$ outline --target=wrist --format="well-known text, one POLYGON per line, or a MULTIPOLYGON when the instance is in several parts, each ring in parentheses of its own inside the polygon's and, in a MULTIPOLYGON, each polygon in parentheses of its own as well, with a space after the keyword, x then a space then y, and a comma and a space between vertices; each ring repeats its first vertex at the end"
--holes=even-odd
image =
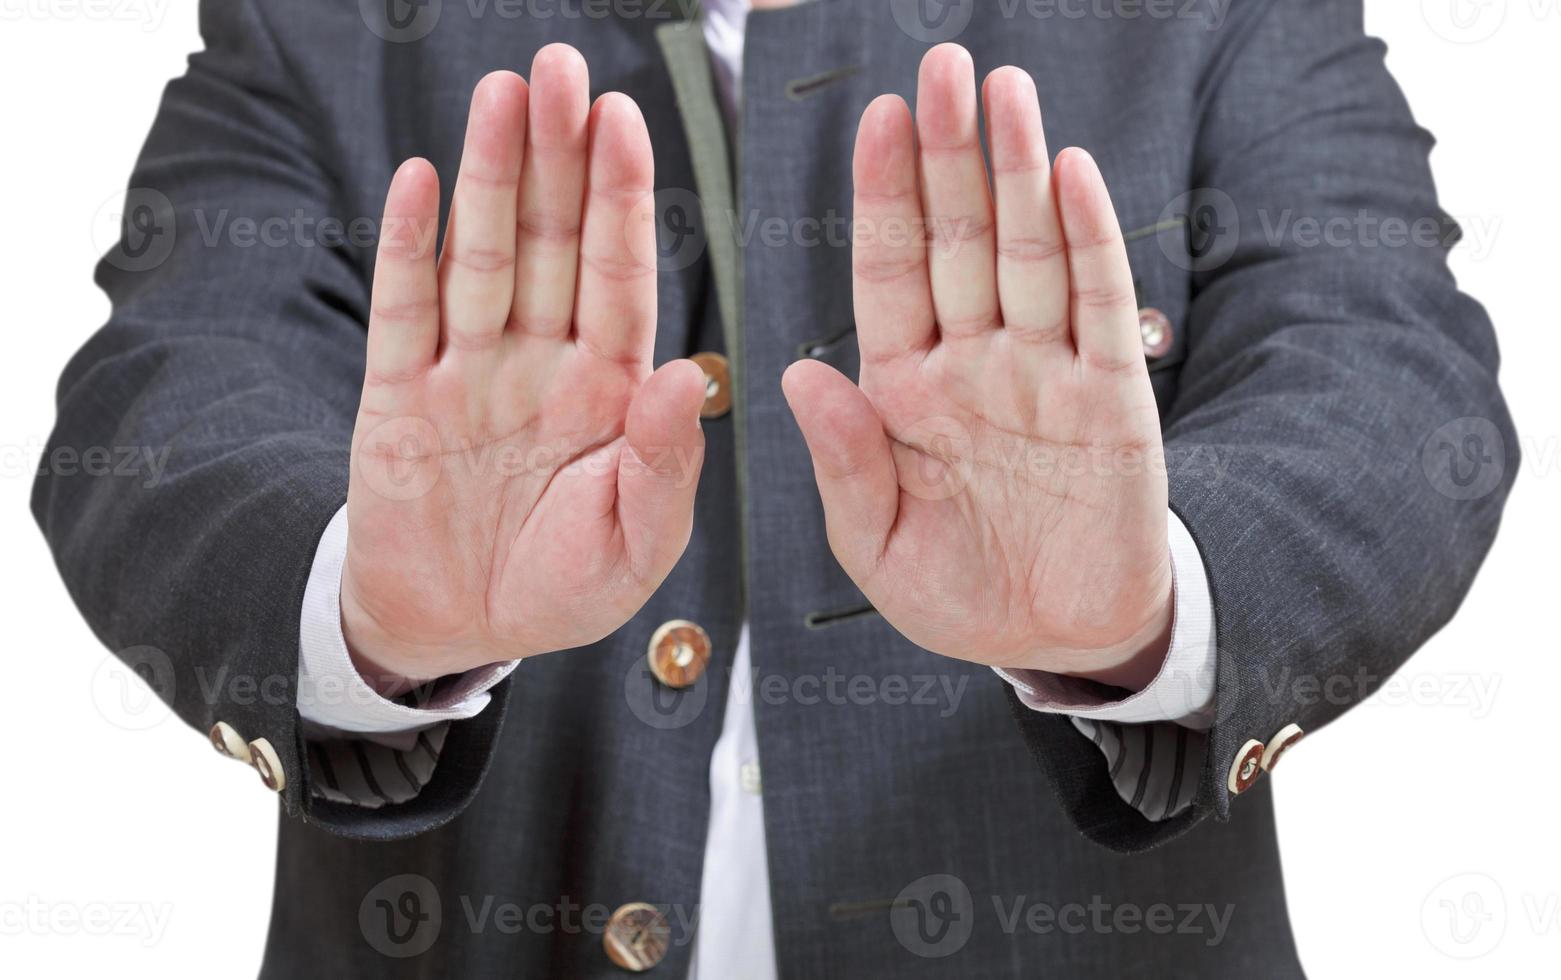
POLYGON ((1148 687, 1158 675, 1169 653, 1175 616, 1175 589, 1171 577, 1167 575, 1165 587, 1155 591, 1158 597, 1140 623, 1122 641, 1099 647, 1041 651, 1033 659, 1028 668, 1097 682, 1136 693, 1148 687))
POLYGON ((1069 675, 1136 692, 1146 689, 1158 675, 1169 652, 1174 620, 1174 596, 1169 591, 1148 622, 1127 641, 1113 648, 1096 652, 1085 666, 1064 672, 1069 675))
POLYGON ((436 649, 404 642, 387 632, 344 580, 340 596, 341 631, 351 663, 363 682, 382 698, 392 699, 445 676, 462 673, 470 667, 451 660, 448 646, 436 649))

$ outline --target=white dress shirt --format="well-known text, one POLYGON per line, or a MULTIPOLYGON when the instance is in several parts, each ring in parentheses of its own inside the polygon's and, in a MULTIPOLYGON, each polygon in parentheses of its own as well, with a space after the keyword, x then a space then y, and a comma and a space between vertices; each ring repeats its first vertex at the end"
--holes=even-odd
MULTIPOLYGON (((1212 606, 1202 560, 1189 533, 1174 514, 1167 515, 1175 588, 1173 635, 1165 664, 1151 686, 1121 701, 1103 701, 1098 686, 1038 671, 998 671, 1029 708, 1071 715, 1075 727, 1098 744, 1120 795, 1151 819, 1163 819, 1189 806, 1196 779, 1174 781, 1165 762, 1144 768, 1150 741, 1198 740, 1192 750, 1156 753, 1155 759, 1185 758, 1201 769, 1202 737, 1214 691, 1214 635, 1212 606), (1167 786, 1188 785, 1185 798, 1171 799, 1167 786)), ((757 739, 751 685, 731 683, 722 729, 711 755, 709 773, 711 800, 691 978, 710 980, 773 980, 776 974, 757 739)), ((299 711, 313 737, 355 737, 400 750, 411 750, 421 735, 475 715, 488 705, 488 689, 509 674, 515 663, 478 669, 443 687, 437 700, 414 708, 380 698, 356 673, 341 632, 339 593, 348 529, 343 507, 322 535, 304 597, 300 632, 299 711)), ((742 53, 749 0, 705 0, 702 26, 729 126, 735 127, 741 95, 742 53)), ((751 677, 748 629, 744 625, 733 657, 732 678, 751 677)), ((331 798, 353 795, 344 781, 331 798)), ((361 801, 380 806, 390 800, 361 801)))

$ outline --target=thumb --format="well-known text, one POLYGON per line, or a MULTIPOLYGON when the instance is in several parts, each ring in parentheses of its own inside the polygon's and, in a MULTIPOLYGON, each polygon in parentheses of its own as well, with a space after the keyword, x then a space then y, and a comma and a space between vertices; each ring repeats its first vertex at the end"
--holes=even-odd
POLYGON ((646 577, 658 581, 668 573, 684 551, 692 531, 693 507, 706 444, 699 418, 707 385, 703 369, 687 359, 664 364, 640 386, 629 406, 626 422, 627 446, 620 461, 618 480, 618 513, 632 567, 646 577))
POLYGON ((795 362, 782 377, 783 391, 808 445, 824 510, 830 545, 841 565, 859 584, 876 569, 898 512, 899 484, 890 442, 877 411, 862 390, 836 370, 814 359, 795 362))

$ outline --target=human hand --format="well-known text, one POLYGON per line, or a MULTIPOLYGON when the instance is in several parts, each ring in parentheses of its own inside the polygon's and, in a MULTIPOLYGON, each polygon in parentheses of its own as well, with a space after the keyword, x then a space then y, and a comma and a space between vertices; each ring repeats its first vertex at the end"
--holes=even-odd
POLYGON ((1098 167, 1082 150, 1066 150, 1050 166, 1034 82, 1019 68, 999 68, 983 85, 994 179, 990 183, 980 144, 972 62, 962 47, 942 44, 921 65, 916 120, 898 97, 878 98, 860 120, 855 159, 854 299, 861 358, 860 388, 822 362, 803 360, 788 369, 783 386, 812 454, 832 551, 869 600, 905 637, 933 652, 996 666, 1044 669, 1138 689, 1152 680, 1168 648, 1173 586, 1167 535, 1167 490, 1157 409, 1141 348, 1135 292, 1121 231, 1098 167))
POLYGON ((586 64, 575 49, 553 44, 536 55, 529 84, 511 72, 490 73, 475 89, 443 252, 434 258, 439 201, 437 174, 423 159, 403 163, 390 185, 373 288, 366 375, 353 441, 341 607, 344 633, 358 670, 384 694, 485 664, 593 643, 627 621, 661 583, 687 546, 704 442, 698 419, 705 392, 704 372, 689 360, 650 370, 657 311, 651 144, 641 113, 627 96, 609 92, 590 105, 586 64))

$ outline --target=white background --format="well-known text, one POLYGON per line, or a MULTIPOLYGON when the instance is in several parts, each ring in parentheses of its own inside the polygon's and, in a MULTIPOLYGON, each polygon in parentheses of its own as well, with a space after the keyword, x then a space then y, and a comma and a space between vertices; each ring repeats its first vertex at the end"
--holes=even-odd
MULTIPOLYGON (((1556 102, 1561 98, 1561 0, 1381 0, 1369 4, 1368 29, 1390 42, 1390 62, 1421 122, 1441 138, 1433 159, 1445 207, 1464 223, 1468 237, 1453 262, 1464 287, 1489 306, 1506 355, 1502 379, 1522 436, 1522 473, 1499 540, 1460 615, 1380 694, 1293 751, 1275 780, 1290 908, 1304 963, 1311 977, 1556 977, 1561 969, 1561 855, 1556 744, 1561 692, 1556 556, 1561 533, 1561 233, 1556 102)), ((7 199, 0 257, 11 352, 0 359, 0 584, 5 609, 6 691, 0 707, 0 974, 141 977, 246 975, 258 968, 268 920, 277 804, 250 769, 219 759, 202 738, 171 718, 141 731, 126 727, 113 665, 71 606, 27 509, 31 475, 52 421, 53 384, 68 357, 108 315, 107 303, 90 282, 106 208, 114 209, 165 83, 198 45, 194 0, 0 0, 0 92, 4 92, 0 191, 7 199)), ((130 713, 136 727, 157 713, 130 713)))

